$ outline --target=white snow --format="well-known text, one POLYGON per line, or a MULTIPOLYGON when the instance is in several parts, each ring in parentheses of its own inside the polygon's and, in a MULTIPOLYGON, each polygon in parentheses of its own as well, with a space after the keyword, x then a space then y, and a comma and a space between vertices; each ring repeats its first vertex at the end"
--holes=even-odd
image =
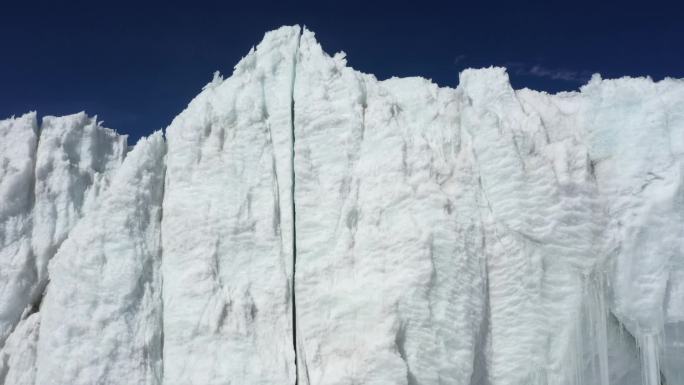
POLYGON ((164 289, 164 383, 181 385, 240 384, 279 384, 294 383, 294 352, 292 340, 291 277, 292 272, 291 123, 291 106, 293 62, 299 38, 299 27, 285 27, 266 35, 264 41, 238 64, 232 77, 225 80, 216 77, 169 126, 167 168, 162 227, 164 289))
POLYGON ((511 87, 505 68, 465 69, 456 88, 441 88, 422 77, 381 80, 348 67, 343 53, 327 56, 310 31, 294 26, 272 31, 239 62, 229 79, 217 75, 166 130, 167 142, 159 132, 142 140, 127 154, 126 139, 84 114, 38 119, 35 113, 0 121, 0 385, 152 384, 175 385, 243 384, 554 385, 684 385, 684 80, 629 78, 606 80, 597 75, 578 91, 553 94, 511 87))
MULTIPOLYGON (((6 244, 0 251, 1 274, 13 273, 0 281, 4 286, 0 293, 0 331, 0 346, 16 326, 16 333, 22 333, 22 326, 17 326, 19 321, 38 309, 48 280, 47 264, 84 212, 97 201, 100 193, 107 185, 110 175, 120 164, 125 154, 126 138, 98 124, 96 118, 90 118, 84 113, 61 117, 44 117, 40 128, 35 113, 29 113, 20 118, 7 120, 0 123, 4 139, 1 144, 8 147, 3 149, 3 174, 1 180, 4 207, 0 217, 6 244)), ((6 366, 0 373, 9 370, 8 379, 22 371, 11 366, 14 361, 13 354, 21 355, 24 348, 15 343, 3 348, 6 366), (14 354, 13 349, 20 349, 14 354)), ((37 330, 37 326, 31 324, 31 330, 37 330)))
POLYGON ((297 236, 297 272, 296 280, 300 381, 307 384, 462 383, 472 377, 474 360, 484 357, 485 346, 479 338, 484 320, 486 284, 481 223, 478 218, 478 191, 468 181, 474 180, 473 162, 460 151, 467 146, 459 136, 457 92, 439 88, 423 79, 393 79, 381 82, 346 67, 342 56, 326 57, 310 31, 304 31, 300 47, 295 88, 295 193, 297 236))
POLYGON ((44 117, 41 127, 40 139, 36 155, 34 225, 32 235, 32 242, 40 281, 47 281, 45 275, 48 261, 55 253, 70 231, 89 207, 95 204, 102 190, 106 188, 113 173, 123 161, 126 149, 126 137, 117 134, 112 130, 100 126, 97 121, 97 117, 90 118, 84 112, 69 116, 61 117, 44 117))
POLYGON ((30 300, 31 292, 36 276, 30 242, 31 222, 30 215, 33 197, 33 173, 35 162, 35 152, 37 143, 38 127, 35 113, 29 113, 20 117, 0 121, 0 349, 18 322, 22 313, 30 300))
POLYGON ((96 208, 87 213, 72 231, 50 264, 49 271, 51 280, 41 308, 40 338, 38 345, 36 384, 161 384, 161 344, 162 322, 161 315, 160 232, 161 206, 164 174, 163 161, 165 145, 160 131, 147 138, 140 140, 113 177, 110 188, 101 196, 96 208))
POLYGON ((0 352, 0 379, 4 384, 21 385, 31 385, 35 384, 37 346, 38 342, 40 322, 40 313, 34 313, 22 320, 21 320, 12 334, 6 341, 5 345, 0 352))

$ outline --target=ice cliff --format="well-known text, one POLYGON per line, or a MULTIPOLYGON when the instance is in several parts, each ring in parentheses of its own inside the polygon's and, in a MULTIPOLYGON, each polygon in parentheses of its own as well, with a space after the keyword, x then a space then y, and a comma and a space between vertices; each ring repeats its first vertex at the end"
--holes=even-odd
POLYGON ((503 67, 462 71, 457 89, 439 87, 422 78, 380 80, 347 67, 343 53, 328 57, 310 31, 294 26, 272 31, 238 63, 231 78, 215 77, 167 129, 128 147, 125 138, 84 114, 38 119, 35 112, 0 121, 0 385, 154 384, 159 385, 335 385, 386 384, 409 385, 684 385, 684 80, 631 78, 603 80, 597 74, 580 91, 554 94, 512 88, 503 67))

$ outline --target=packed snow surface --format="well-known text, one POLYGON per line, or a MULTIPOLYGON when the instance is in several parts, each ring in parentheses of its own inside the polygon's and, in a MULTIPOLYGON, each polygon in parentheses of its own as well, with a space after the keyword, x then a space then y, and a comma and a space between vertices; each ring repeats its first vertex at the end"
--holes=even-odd
POLYGON ((441 88, 422 77, 380 80, 347 67, 344 53, 327 56, 310 31, 294 26, 272 31, 238 63, 231 77, 216 76, 169 126, 129 148, 124 137, 83 113, 38 119, 36 112, 0 121, 0 385, 221 385, 438 385, 684 385, 684 80, 639 78, 604 80, 596 74, 580 91, 555 94, 511 88, 505 68, 468 69, 461 73, 458 88, 441 88))

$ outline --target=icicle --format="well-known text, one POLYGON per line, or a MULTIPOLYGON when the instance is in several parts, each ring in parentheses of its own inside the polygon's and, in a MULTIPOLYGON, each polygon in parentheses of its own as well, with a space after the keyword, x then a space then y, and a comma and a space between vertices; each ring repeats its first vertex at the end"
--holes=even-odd
POLYGON ((600 272, 594 272, 583 277, 583 299, 582 308, 577 323, 578 327, 575 333, 575 351, 572 355, 574 359, 573 366, 575 371, 574 376, 568 383, 579 385, 595 384, 600 385, 610 385, 609 376, 607 327, 608 311, 606 307, 604 275, 600 272))
POLYGON ((684 365, 682 365, 682 360, 684 356, 684 335, 681 334, 684 329, 684 321, 665 324, 663 333, 662 346, 661 344, 663 362, 660 362, 660 369, 666 385, 679 385, 684 384, 684 365))
MULTIPOLYGON (((574 356, 575 376, 574 380, 576 385, 583 385, 584 383, 585 362, 584 358, 586 349, 584 345, 586 330, 584 326, 588 320, 585 319, 590 316, 584 309, 580 313, 576 324, 578 325, 575 335, 575 346, 576 352, 572 355, 574 356)), ((586 291, 586 282, 584 285, 586 291)))
POLYGON ((660 380, 659 355, 659 344, 660 346, 658 335, 654 333, 639 333, 638 336, 641 358, 642 372, 642 385, 661 385, 660 380))
POLYGON ((574 335, 574 347, 575 351, 570 355, 570 364, 574 371, 572 381, 568 381, 569 384, 578 385, 582 385, 584 381, 583 379, 584 365, 583 352, 584 354, 583 339, 583 318, 584 316, 581 311, 574 324, 579 325, 576 329, 574 335))
POLYGON ((601 385, 609 385, 608 354, 607 323, 608 312, 605 303, 605 297, 604 274, 598 273, 596 279, 595 296, 594 300, 596 305, 594 308, 594 330, 595 342, 597 346, 598 362, 599 379, 601 385))

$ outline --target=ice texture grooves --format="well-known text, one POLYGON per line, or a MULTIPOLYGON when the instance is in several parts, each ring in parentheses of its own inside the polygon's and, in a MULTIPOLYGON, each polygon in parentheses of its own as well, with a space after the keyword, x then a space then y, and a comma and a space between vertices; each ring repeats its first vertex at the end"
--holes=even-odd
POLYGON ((36 384, 161 384, 161 349, 160 236, 161 203, 164 172, 163 165, 165 145, 160 131, 137 143, 114 176, 111 185, 98 202, 96 208, 88 212, 72 231, 57 253, 49 268, 51 279, 41 310, 40 338, 38 343, 36 384))
POLYGON ((293 219, 291 175, 292 139, 291 106, 293 63, 300 32, 299 27, 285 27, 271 33, 237 65, 232 77, 223 80, 218 77, 176 118, 167 130, 169 151, 168 155, 163 223, 164 327, 164 384, 192 385, 232 384, 293 384, 295 380, 291 279, 293 266, 293 219))
POLYGON ((38 125, 35 113, 29 113, 17 118, 0 121, 0 270, 0 350, 16 325, 29 302, 37 276, 31 246, 31 212, 33 204, 33 194, 35 158, 38 136, 38 125))
POLYGON ((327 55, 311 31, 295 26, 272 31, 237 64, 230 78, 217 74, 162 133, 156 132, 129 150, 125 138, 84 113, 39 119, 35 112, 0 121, 0 385, 219 385, 684 385, 684 80, 628 78, 606 80, 597 75, 578 91, 555 94, 512 88, 504 67, 463 70, 457 88, 441 88, 422 77, 379 80, 348 67, 344 53, 327 55))
MULTIPOLYGON (((26 163, 22 165, 2 161, 6 167, 0 183, 7 183, 13 196, 3 200, 12 211, 12 215, 1 221, 8 237, 14 241, 0 251, 0 263, 10 263, 0 271, 14 272, 7 280, 2 279, 0 285, 6 285, 0 292, 0 323, 3 331, 0 343, 15 326, 20 334, 26 327, 27 317, 39 309, 48 279, 47 268, 48 262, 85 212, 97 202, 102 191, 107 187, 112 174, 122 162, 126 149, 126 137, 101 126, 95 117, 89 117, 84 113, 60 117, 45 116, 39 126, 35 112, 20 118, 2 122, 14 130, 23 130, 22 134, 7 138, 1 142, 9 146, 2 154, 10 160, 13 154, 24 154, 26 163), (24 178, 22 183, 16 178, 20 175, 24 178), (15 231, 21 225, 22 232, 15 231)), ((17 359, 11 357, 15 349, 22 358, 28 351, 35 355, 34 341, 21 346, 19 338, 14 338, 14 344, 0 351, 0 379, 4 372, 8 379, 18 378, 13 383, 32 383, 32 378, 24 368, 16 365, 17 359)), ((36 338, 40 316, 31 319, 32 338, 36 338)))
POLYGON ((302 37, 295 92, 296 182, 298 267, 297 274, 298 321, 309 384, 374 384, 469 383, 476 351, 475 336, 482 322, 484 299, 483 231, 478 212, 478 196, 474 184, 473 164, 460 149, 468 146, 459 140, 457 92, 439 88, 423 79, 394 79, 382 82, 347 68, 342 54, 332 58, 325 55, 309 30, 302 37))

